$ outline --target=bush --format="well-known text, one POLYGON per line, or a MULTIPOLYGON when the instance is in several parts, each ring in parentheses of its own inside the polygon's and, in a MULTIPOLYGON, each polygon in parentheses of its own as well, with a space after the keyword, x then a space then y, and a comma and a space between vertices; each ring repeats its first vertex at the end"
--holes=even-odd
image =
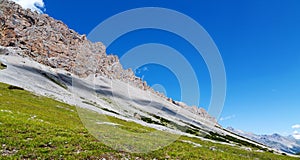
POLYGON ((7 67, 7 65, 6 65, 1 62, 0 63, 0 70, 8 68, 7 67))
POLYGON ((25 90, 23 88, 16 86, 11 85, 7 87, 9 88, 7 89, 14 90, 25 90))

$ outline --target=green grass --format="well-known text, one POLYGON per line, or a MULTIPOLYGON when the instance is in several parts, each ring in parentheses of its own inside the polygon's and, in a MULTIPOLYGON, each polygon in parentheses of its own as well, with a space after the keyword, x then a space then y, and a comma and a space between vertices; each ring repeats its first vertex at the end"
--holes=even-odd
POLYGON ((106 108, 102 107, 95 102, 91 102, 87 101, 86 102, 85 100, 81 102, 92 106, 97 107, 105 111, 113 113, 118 115, 120 114, 116 112, 106 108))
MULTIPOLYGON (((168 120, 162 117, 152 114, 149 114, 154 117, 160 121, 160 123, 159 123, 155 121, 153 122, 150 118, 150 121, 148 118, 147 122, 151 123, 160 124, 158 125, 168 126, 168 127, 176 129, 181 131, 187 133, 194 135, 199 136, 203 135, 200 130, 201 129, 193 125, 187 126, 189 125, 185 125, 183 126, 168 120)), ((146 120, 141 119, 144 121, 146 120)))
POLYGON ((252 147, 254 151, 248 151, 241 149, 237 146, 230 146, 201 140, 197 138, 180 137, 173 143, 165 147, 157 146, 158 150, 147 153, 129 153, 122 151, 117 151, 111 148, 117 148, 118 146, 107 147, 104 143, 113 143, 117 141, 121 141, 128 144, 128 146, 120 146, 120 150, 133 149, 147 149, 147 147, 154 147, 160 142, 173 138, 177 136, 168 133, 157 131, 151 128, 145 127, 135 123, 126 121, 78 108, 79 116, 76 107, 65 104, 46 97, 37 96, 24 90, 12 89, 8 89, 9 85, 0 83, 0 159, 99 159, 103 158, 110 159, 120 159, 125 157, 129 159, 135 159, 138 157, 144 159, 216 159, 265 159, 297 159, 292 157, 265 152, 264 153, 256 152, 258 148, 252 147), (119 125, 118 127, 104 124, 98 124, 95 122, 111 122, 119 125), (153 134, 153 136, 147 137, 139 137, 139 133, 148 134, 153 134), (201 147, 196 147, 192 144, 183 141, 190 141, 201 145, 201 147), (99 141, 91 135, 102 137, 103 140, 99 141), (113 139, 113 137, 123 135, 118 139, 113 139), (83 124, 87 126, 90 132, 85 128, 83 124), (149 141, 142 141, 146 138, 149 141), (78 117, 82 116, 82 121, 78 117))
POLYGON ((250 143, 246 141, 241 140, 231 136, 227 135, 226 136, 217 134, 218 133, 211 132, 203 137, 205 137, 205 138, 214 140, 224 142, 234 142, 240 146, 244 146, 249 147, 256 148, 260 150, 265 151, 273 152, 274 151, 270 151, 266 148, 264 148, 260 146, 250 143))
POLYGON ((103 97, 99 98, 105 101, 109 104, 113 104, 113 101, 109 98, 103 97))

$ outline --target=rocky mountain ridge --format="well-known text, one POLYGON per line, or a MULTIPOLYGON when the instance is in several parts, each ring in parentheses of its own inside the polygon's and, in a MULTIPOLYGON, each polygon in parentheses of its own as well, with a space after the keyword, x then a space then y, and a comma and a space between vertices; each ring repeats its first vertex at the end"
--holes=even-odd
MULTIPOLYGON (((207 113, 204 109, 196 107, 197 106, 191 107, 182 102, 177 102, 155 91, 144 81, 140 78, 135 76, 134 72, 130 69, 125 70, 120 63, 118 57, 113 55, 107 55, 105 46, 101 42, 93 43, 88 40, 85 35, 81 35, 71 29, 69 29, 67 25, 60 21, 54 19, 46 14, 39 14, 28 9, 26 10, 17 4, 7 0, 2 0, 0 3, 0 45, 6 47, 13 47, 19 49, 19 55, 28 57, 39 63, 55 68, 63 69, 81 77, 86 77, 91 74, 95 74, 95 76, 101 76, 113 79, 117 79, 126 82, 143 90, 147 90, 158 95, 172 103, 201 116, 210 121, 216 122, 216 120, 207 113)), ((4 54, 5 50, 2 51, 4 54)))

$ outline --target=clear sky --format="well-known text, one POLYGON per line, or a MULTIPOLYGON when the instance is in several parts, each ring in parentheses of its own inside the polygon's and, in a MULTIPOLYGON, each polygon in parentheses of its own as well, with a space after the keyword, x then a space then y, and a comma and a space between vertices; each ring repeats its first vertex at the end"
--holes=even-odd
MULTIPOLYGON (((46 10, 44 12, 57 19, 61 20, 71 28, 82 34, 87 34, 101 22, 113 15, 126 10, 141 7, 160 7, 172 9, 188 15, 204 27, 213 39, 219 49, 225 65, 227 77, 227 95, 220 122, 224 127, 231 126, 235 128, 260 134, 266 134, 279 133, 285 135, 293 134, 294 131, 300 131, 299 126, 292 128, 293 125, 300 124, 300 4, 300 0, 257 0, 247 1, 235 0, 221 1, 213 0, 209 1, 195 0, 109 0, 90 1, 44 0, 46 10)), ((145 43, 159 43, 171 46, 179 51, 188 60, 195 70, 198 78, 201 91, 200 106, 206 108, 209 104, 211 94, 209 73, 203 60, 189 44, 176 35, 162 31, 149 29, 136 31, 120 38, 107 49, 107 53, 113 53, 120 56, 135 46, 145 43)), ((135 74, 144 78, 150 85, 159 84, 164 87, 168 96, 176 100, 180 99, 180 88, 178 82, 169 70, 157 65, 146 65, 135 74)))

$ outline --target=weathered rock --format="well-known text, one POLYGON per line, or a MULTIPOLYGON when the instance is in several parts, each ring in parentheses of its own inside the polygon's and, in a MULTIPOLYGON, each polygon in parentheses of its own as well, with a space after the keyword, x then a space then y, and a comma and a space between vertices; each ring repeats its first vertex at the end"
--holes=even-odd
POLYGON ((141 116, 137 113, 134 113, 134 118, 141 120, 141 116))
MULTIPOLYGON (((106 48, 101 42, 93 43, 88 41, 85 35, 80 35, 73 30, 69 29, 67 25, 60 21, 54 19, 45 14, 40 14, 36 12, 31 12, 29 9, 25 10, 18 5, 10 1, 4 0, 0 2, 1 13, 0 16, 0 46, 8 46, 17 47, 23 50, 21 54, 27 56, 40 63, 56 68, 62 68, 68 71, 73 72, 79 76, 84 77, 94 73, 111 78, 119 79, 127 81, 133 78, 134 76, 133 72, 124 70, 119 62, 118 57, 111 55, 106 56, 106 48)), ((140 81, 137 83, 144 83, 140 81)))

